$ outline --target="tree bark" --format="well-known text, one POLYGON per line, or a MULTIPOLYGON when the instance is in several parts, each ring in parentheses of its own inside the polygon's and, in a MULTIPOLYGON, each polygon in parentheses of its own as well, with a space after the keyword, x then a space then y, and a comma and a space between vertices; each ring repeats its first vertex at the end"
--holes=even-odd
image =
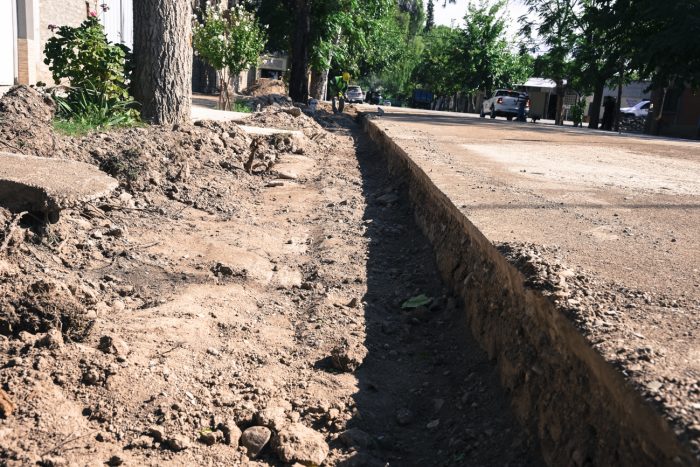
POLYGON ((618 88, 617 97, 617 101, 615 111, 615 121, 614 130, 620 132, 621 116, 621 111, 620 113, 621 106, 622 90, 624 82, 624 66, 621 66, 619 72, 618 88))
POLYGON ((310 0, 295 0, 296 27, 293 35, 291 61, 292 59, 289 87, 289 93, 293 101, 306 103, 308 99, 308 89, 307 72, 309 64, 310 17, 310 0))
POLYGON ((652 135, 659 135, 661 128, 661 122, 663 115, 663 108, 664 108, 668 90, 668 87, 665 86, 661 89, 655 89, 652 93, 651 97, 653 105, 648 114, 645 126, 645 133, 652 135))
POLYGON ((556 106, 555 125, 563 125, 563 109, 565 93, 565 89, 562 81, 557 81, 556 85, 556 89, 557 101, 556 106))
POLYGON ((605 84, 604 82, 596 83, 593 100, 589 108, 589 123, 588 127, 592 129, 597 129, 599 125, 600 121, 600 110, 602 103, 603 96, 605 84))
POLYGON ((192 84, 192 70, 193 62, 191 42, 191 21, 192 7, 191 0, 139 0, 133 2, 134 14, 134 52, 135 70, 133 76, 133 88, 135 99, 141 104, 141 115, 144 120, 158 124, 174 124, 190 121, 192 84))
POLYGON ((320 100, 326 100, 327 94, 329 71, 330 70, 326 69, 322 71, 311 70, 310 96, 314 98, 320 100))

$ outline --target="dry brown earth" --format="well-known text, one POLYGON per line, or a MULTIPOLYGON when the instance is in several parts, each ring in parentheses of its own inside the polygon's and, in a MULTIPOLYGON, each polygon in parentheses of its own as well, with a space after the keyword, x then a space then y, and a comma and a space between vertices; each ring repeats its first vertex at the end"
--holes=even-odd
POLYGON ((464 313, 439 281, 431 249, 414 224, 410 207, 402 200, 406 182, 389 177, 382 158, 364 140, 356 123, 345 117, 320 116, 322 127, 308 118, 275 111, 256 116, 251 123, 304 131, 302 142, 279 136, 250 138, 233 124, 205 123, 195 127, 133 129, 72 138, 56 135, 48 126, 51 113, 31 91, 20 90, 0 110, 0 133, 6 146, 35 155, 74 158, 99 165, 121 180, 114 195, 63 213, 56 225, 1 210, 0 288, 0 463, 11 465, 281 465, 293 463, 335 465, 540 465, 536 449, 513 420, 493 367, 466 330, 464 313), (425 306, 402 310, 404 300, 422 294, 432 298, 425 306))

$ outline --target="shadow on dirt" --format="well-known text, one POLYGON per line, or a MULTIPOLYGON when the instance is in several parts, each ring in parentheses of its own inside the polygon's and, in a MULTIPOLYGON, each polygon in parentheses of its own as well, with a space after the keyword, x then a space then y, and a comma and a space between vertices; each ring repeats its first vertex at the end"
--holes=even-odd
POLYGON ((389 175, 386 162, 356 123, 347 121, 347 129, 354 138, 367 206, 364 217, 366 236, 370 238, 367 266, 367 293, 364 297, 367 328, 366 346, 369 354, 356 372, 360 389, 354 398, 359 412, 349 423, 349 434, 341 436, 340 441, 356 450, 355 456, 341 465, 383 466, 388 465, 414 466, 443 465, 518 466, 542 465, 539 455, 511 414, 507 397, 500 388, 495 368, 471 336, 464 311, 441 283, 431 247, 414 222, 406 190, 407 181, 389 175), (410 309, 401 308, 405 300, 422 294, 430 298, 430 303, 410 309))

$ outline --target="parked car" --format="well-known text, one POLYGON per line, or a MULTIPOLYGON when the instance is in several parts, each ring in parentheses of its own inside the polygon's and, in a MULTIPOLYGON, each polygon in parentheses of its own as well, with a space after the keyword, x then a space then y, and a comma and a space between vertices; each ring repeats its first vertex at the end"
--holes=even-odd
POLYGON ((377 105, 382 104, 383 100, 382 94, 381 90, 375 90, 368 92, 366 95, 366 101, 367 103, 377 105))
POLYGON ((621 114, 625 116, 632 117, 647 117, 651 102, 648 100, 643 100, 631 107, 625 107, 620 109, 621 114))
POLYGON ((434 98, 433 93, 427 90, 421 89, 415 89, 412 94, 411 102, 411 106, 417 108, 422 108, 429 109, 431 105, 434 98))
POLYGON ((530 105, 529 96, 525 93, 509 90, 496 90, 493 95, 483 101, 480 112, 480 117, 484 118, 488 114, 493 119, 499 116, 506 117, 509 121, 518 116, 519 108, 524 100, 525 108, 525 118, 529 112, 530 105))
POLYGON ((364 103, 365 96, 360 86, 353 85, 348 87, 346 94, 346 102, 351 103, 364 103))

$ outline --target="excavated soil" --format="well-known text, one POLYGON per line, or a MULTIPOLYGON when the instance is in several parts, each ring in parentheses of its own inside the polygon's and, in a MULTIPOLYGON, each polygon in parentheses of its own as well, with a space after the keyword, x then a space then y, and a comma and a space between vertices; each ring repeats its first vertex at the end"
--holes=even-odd
POLYGON ((29 88, 15 88, 0 103, 0 138, 13 152, 76 159, 97 165, 120 180, 120 188, 110 197, 62 213, 55 225, 0 209, 0 463, 7 465, 316 465, 541 465, 537 448, 515 423, 492 364, 470 336, 462 307, 441 283, 428 241, 420 234, 404 196, 406 181, 390 177, 383 160, 348 116, 319 115, 316 120, 272 108, 254 116, 246 124, 302 130, 304 138, 286 136, 250 137, 234 124, 209 123, 171 128, 148 127, 96 133, 80 138, 63 137, 51 130, 51 103, 29 88), (422 304, 406 308, 405 301, 423 295, 422 304))

